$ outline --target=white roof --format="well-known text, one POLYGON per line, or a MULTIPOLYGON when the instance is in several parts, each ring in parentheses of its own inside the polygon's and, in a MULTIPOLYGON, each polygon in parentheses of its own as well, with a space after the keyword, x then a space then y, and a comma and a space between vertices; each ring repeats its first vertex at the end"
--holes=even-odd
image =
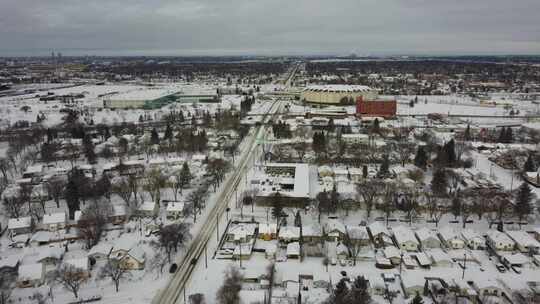
POLYGON ((299 242, 292 242, 287 245, 287 255, 299 255, 300 253, 300 247, 299 242))
POLYGON ((384 254, 386 258, 400 257, 401 255, 401 251, 397 248, 393 246, 389 246, 384 249, 384 254))
POLYGON ((239 224, 232 225, 229 229, 228 234, 231 234, 235 236, 235 239, 238 239, 246 237, 248 235, 254 235, 257 225, 253 223, 237 223, 239 224))
POLYGON ((303 226, 302 231, 302 235, 308 237, 319 236, 319 237, 323 235, 322 232, 321 226, 319 224, 315 223, 314 224, 308 225, 303 226))
POLYGON ((43 165, 38 164, 40 165, 29 166, 24 173, 41 173, 43 170, 43 165))
POLYGON ((430 239, 434 239, 439 242, 439 238, 437 236, 435 231, 424 226, 424 227, 421 228, 415 231, 416 235, 420 241, 425 241, 430 239))
POLYGON ((368 92, 372 90, 370 87, 361 85, 310 85, 312 86, 308 86, 303 90, 306 91, 314 91, 335 92, 368 92))
POLYGON ((65 265, 69 265, 75 267, 75 268, 80 269, 84 271, 88 270, 89 265, 87 256, 82 258, 77 258, 65 260, 64 263, 65 265))
POLYGON ((273 223, 260 223, 258 227, 259 229, 259 233, 262 234, 275 234, 277 231, 277 224, 273 223))
POLYGON ((372 235, 374 237, 382 233, 388 236, 390 236, 388 230, 385 225, 384 225, 380 222, 374 222, 368 226, 372 235))
POLYGON ((515 254, 509 253, 505 253, 507 254, 502 254, 502 258, 506 260, 512 265, 517 265, 528 264, 530 261, 528 257, 520 253, 513 253, 515 254))
POLYGON ((182 212, 184 209, 184 205, 186 205, 182 202, 169 202, 167 205, 166 211, 169 212, 182 212))
POLYGON ((156 99, 179 92, 178 90, 174 90, 162 88, 141 88, 138 89, 113 95, 108 99, 115 100, 127 100, 131 101, 142 100, 152 100, 156 99))
POLYGON ((344 224, 340 221, 336 219, 329 219, 325 224, 325 232, 328 233, 332 232, 337 231, 344 234, 346 233, 346 228, 344 224))
POLYGON ((31 217, 29 216, 27 217, 13 218, 9 219, 8 224, 8 229, 13 229, 26 228, 31 226, 31 217))
POLYGON ((154 211, 156 204, 155 202, 149 201, 145 201, 147 202, 143 202, 139 208, 138 209, 138 210, 143 211, 154 211))
POLYGON ((454 228, 447 226, 445 226, 439 230, 439 233, 444 240, 444 241, 448 242, 454 240, 461 240, 458 235, 454 228))
POLYGON ((368 236, 367 230, 365 226, 347 226, 347 232, 352 240, 364 240, 369 239, 369 234, 368 236))
POLYGON ((43 217, 43 224, 52 224, 65 223, 66 221, 66 214, 62 212, 58 212, 60 213, 45 214, 43 217))
POLYGON ((508 231, 506 232, 511 239, 515 241, 518 245, 529 248, 538 248, 540 247, 540 243, 536 240, 530 235, 526 232, 522 230, 518 230, 514 231, 508 231))
POLYGON ((20 256, 16 255, 9 255, 11 256, 7 256, 0 258, 0 268, 7 267, 13 268, 17 266, 17 265, 20 260, 20 256))
POLYGON ((442 262, 449 262, 452 260, 451 259, 450 255, 449 255, 441 249, 439 248, 435 248, 428 251, 426 251, 426 253, 435 263, 442 262))
POLYGON ((514 244, 514 242, 508 235, 497 230, 489 230, 487 233, 487 237, 491 239, 492 241, 496 243, 509 244, 514 244))
POLYGON ((472 241, 476 241, 485 242, 485 240, 480 234, 475 231, 471 229, 462 229, 461 232, 461 234, 465 240, 469 242, 472 241))
POLYGON ((47 258, 53 258, 59 260, 61 259, 64 254, 64 249, 59 247, 44 247, 39 249, 38 260, 36 261, 40 261, 47 258))
POLYGON ((418 241, 415 236, 411 229, 407 227, 400 225, 402 226, 394 227, 392 229, 396 241, 400 244, 408 242, 412 242, 418 245, 418 241))
POLYGON ((19 281, 28 280, 38 280, 42 279, 43 275, 43 265, 40 263, 33 263, 35 264, 30 264, 20 265, 18 269, 18 279, 19 281))
POLYGON ((107 242, 100 242, 94 246, 89 250, 88 255, 91 256, 95 254, 99 254, 108 255, 111 251, 113 249, 113 245, 107 242))
POLYGON ((279 235, 280 238, 287 239, 299 238, 300 236, 300 228, 295 226, 284 226, 280 228, 279 235))

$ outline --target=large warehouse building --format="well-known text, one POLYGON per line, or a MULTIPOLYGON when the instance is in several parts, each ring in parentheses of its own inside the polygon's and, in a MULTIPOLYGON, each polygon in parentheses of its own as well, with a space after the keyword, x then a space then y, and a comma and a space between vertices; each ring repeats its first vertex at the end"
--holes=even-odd
POLYGON ((126 109, 130 108, 145 109, 157 109, 174 102, 183 103, 197 103, 220 102, 220 97, 216 94, 194 95, 185 95, 178 91, 174 91, 163 89, 151 88, 153 89, 136 90, 124 93, 113 95, 103 101, 104 108, 119 109, 126 109))
POLYGON ((305 88, 301 93, 300 100, 313 104, 327 105, 354 105, 354 104, 358 97, 362 97, 366 99, 374 99, 378 96, 376 90, 366 86, 358 85, 313 85, 305 88))

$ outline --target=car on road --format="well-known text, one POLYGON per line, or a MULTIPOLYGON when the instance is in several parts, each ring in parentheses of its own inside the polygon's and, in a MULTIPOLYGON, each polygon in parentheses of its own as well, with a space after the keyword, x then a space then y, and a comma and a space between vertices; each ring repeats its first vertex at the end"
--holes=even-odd
POLYGON ((502 263, 501 265, 500 263, 496 265, 497 270, 501 273, 502 273, 506 272, 506 268, 502 263))

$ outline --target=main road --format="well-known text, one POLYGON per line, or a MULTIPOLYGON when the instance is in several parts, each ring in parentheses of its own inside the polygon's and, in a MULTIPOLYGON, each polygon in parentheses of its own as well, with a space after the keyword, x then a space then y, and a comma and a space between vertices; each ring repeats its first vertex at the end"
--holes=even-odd
POLYGON ((219 220, 225 211, 235 191, 246 172, 250 169, 251 158, 256 157, 255 152, 258 144, 267 131, 267 126, 268 122, 275 114, 279 113, 280 103, 274 100, 272 105, 267 112, 261 124, 257 126, 254 132, 246 138, 247 142, 246 147, 242 153, 232 174, 226 181, 224 186, 218 196, 200 231, 190 244, 188 249, 180 261, 177 261, 178 267, 177 271, 172 276, 164 289, 158 291, 152 302, 154 304, 171 304, 183 302, 182 292, 187 283, 198 260, 204 252, 208 242, 215 233, 219 220))

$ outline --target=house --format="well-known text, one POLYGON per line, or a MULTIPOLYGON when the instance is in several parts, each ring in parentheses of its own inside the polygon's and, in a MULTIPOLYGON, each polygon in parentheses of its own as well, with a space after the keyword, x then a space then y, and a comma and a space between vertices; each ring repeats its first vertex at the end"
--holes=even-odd
POLYGON ((368 231, 370 234, 372 240, 376 247, 394 246, 393 245, 393 243, 391 235, 385 225, 380 222, 374 222, 368 226, 368 231))
POLYGON ((501 296, 504 294, 504 290, 499 282, 495 278, 491 277, 484 277, 483 279, 474 281, 474 285, 477 292, 480 297, 487 296, 501 296))
POLYGON ((97 244, 90 249, 88 253, 88 257, 89 259, 93 259, 97 261, 102 261, 107 259, 110 254, 113 250, 113 245, 107 242, 102 241, 97 244))
POLYGON ((370 244, 370 241, 369 234, 366 227, 364 226, 346 226, 346 231, 349 237, 353 243, 359 244, 362 246, 366 246, 370 244))
POLYGON ((506 234, 501 232, 497 230, 490 230, 487 232, 486 239, 486 244, 496 251, 511 251, 514 249, 515 245, 514 241, 506 234))
POLYGON ((67 220, 66 215, 64 212, 58 212, 60 213, 44 214, 42 222, 44 229, 54 232, 65 228, 67 220))
POLYGON ((423 227, 415 231, 416 236, 421 245, 423 249, 430 248, 440 248, 441 246, 441 242, 439 238, 437 236, 437 232, 433 230, 426 227, 423 227))
POLYGON ((265 247, 265 256, 266 258, 271 260, 275 259, 278 248, 277 243, 273 242, 268 242, 265 247))
POLYGON ((16 283, 17 287, 21 288, 34 287, 38 287, 44 283, 44 265, 40 263, 35 263, 33 264, 28 264, 20 265, 18 269, 18 275, 16 283))
POLYGON ((114 248, 110 255, 111 259, 116 259, 120 261, 120 266, 124 269, 135 270, 139 270, 144 269, 145 265, 146 253, 140 246, 136 245, 128 250, 124 249, 120 249, 116 250, 114 248))
POLYGON ((515 231, 507 231, 506 233, 515 243, 515 247, 520 251, 526 253, 531 253, 535 254, 539 253, 540 249, 540 243, 536 240, 528 233, 522 230, 517 230, 515 231))
POLYGON ((462 249, 465 247, 465 243, 463 239, 461 239, 456 231, 452 228, 448 226, 445 227, 439 230, 439 236, 442 242, 447 248, 454 249, 462 249))
POLYGON ((422 267, 428 267, 432 265, 433 263, 433 261, 431 259, 426 253, 422 252, 419 252, 414 255, 414 256, 418 262, 418 264, 422 267))
POLYGON ((504 264, 508 267, 520 267, 530 266, 531 262, 530 258, 521 253, 504 253, 502 254, 501 255, 501 260, 503 264, 504 264))
POLYGON ((257 227, 257 223, 245 223, 241 222, 239 223, 231 224, 227 232, 227 241, 232 242, 250 242, 255 236, 255 231, 257 227))
POLYGON ((140 217, 156 217, 159 211, 159 205, 156 203, 151 201, 147 201, 142 203, 136 211, 136 215, 140 217))
POLYGON ((486 245, 486 242, 484 237, 483 237, 475 231, 471 229, 462 229, 461 231, 461 235, 465 241, 467 246, 471 249, 476 250, 485 249, 486 245))
POLYGON ((127 219, 127 216, 126 205, 112 204, 112 208, 111 213, 109 217, 110 222, 115 225, 123 224, 127 219))
POLYGON ((69 267, 70 269, 74 269, 75 274, 73 274, 83 279, 86 279, 90 277, 90 266, 89 259, 86 257, 81 257, 83 258, 78 258, 68 259, 63 262, 64 267, 69 267))
POLYGON ((405 298, 409 298, 414 297, 416 293, 423 294, 425 284, 425 280, 424 276, 409 272, 403 272, 401 275, 401 281, 404 293, 405 298))
POLYGON ((29 166, 23 174, 22 177, 23 179, 30 178, 38 177, 42 176, 44 171, 43 168, 44 168, 43 165, 36 165, 32 166, 29 166))
POLYGON ((13 218, 9 219, 8 223, 8 227, 7 227, 9 235, 13 236, 17 235, 30 233, 32 229, 32 223, 33 225, 32 219, 29 215, 28 217, 13 218))
POLYGON ((269 241, 275 239, 277 235, 277 224, 275 223, 259 223, 259 227, 258 236, 261 240, 269 241))
POLYGON ((328 242, 329 241, 338 241, 343 240, 344 237, 346 233, 346 229, 344 224, 341 222, 335 219, 329 219, 325 224, 324 229, 324 233, 326 234, 328 242))
POLYGON ((240 243, 235 245, 233 253, 233 259, 239 259, 248 260, 251 256, 251 255, 253 248, 252 243, 240 243))
POLYGON ((306 225, 302 227, 302 238, 304 243, 311 244, 316 244, 321 243, 321 242, 323 238, 323 234, 321 226, 315 223, 310 225, 306 225))
POLYGON ((440 248, 435 248, 426 252, 426 253, 431 259, 434 265, 439 266, 450 266, 452 263, 452 259, 449 254, 444 251, 440 248))
POLYGON ((182 218, 184 215, 184 210, 185 204, 182 202, 170 202, 167 204, 166 211, 166 215, 167 219, 172 220, 176 220, 182 218))
POLYGON ((401 249, 407 251, 418 251, 420 243, 416 238, 414 233, 407 227, 403 226, 399 226, 392 229, 397 246, 401 249))
POLYGON ((263 240, 269 241, 275 239, 277 236, 277 224, 275 223, 259 223, 258 230, 258 237, 263 240))
POLYGON ((16 274, 17 270, 18 269, 21 257, 18 255, 9 255, 11 256, 6 256, 0 257, 0 276, 6 276, 10 274, 16 274))
POLYGON ((58 265, 62 259, 64 255, 64 248, 62 247, 46 247, 39 250, 38 255, 37 262, 41 263, 46 266, 50 265, 48 266, 58 265))
POLYGON ((300 228, 295 226, 282 226, 279 231, 279 235, 278 239, 286 243, 293 242, 298 242, 300 239, 300 228))
POLYGON ((300 246, 299 242, 292 242, 287 244, 287 248, 286 252, 288 260, 289 259, 296 259, 300 258, 300 246))
POLYGON ((397 248, 393 246, 387 246, 383 251, 385 258, 389 259, 393 265, 398 265, 401 263, 402 259, 402 251, 397 248))

